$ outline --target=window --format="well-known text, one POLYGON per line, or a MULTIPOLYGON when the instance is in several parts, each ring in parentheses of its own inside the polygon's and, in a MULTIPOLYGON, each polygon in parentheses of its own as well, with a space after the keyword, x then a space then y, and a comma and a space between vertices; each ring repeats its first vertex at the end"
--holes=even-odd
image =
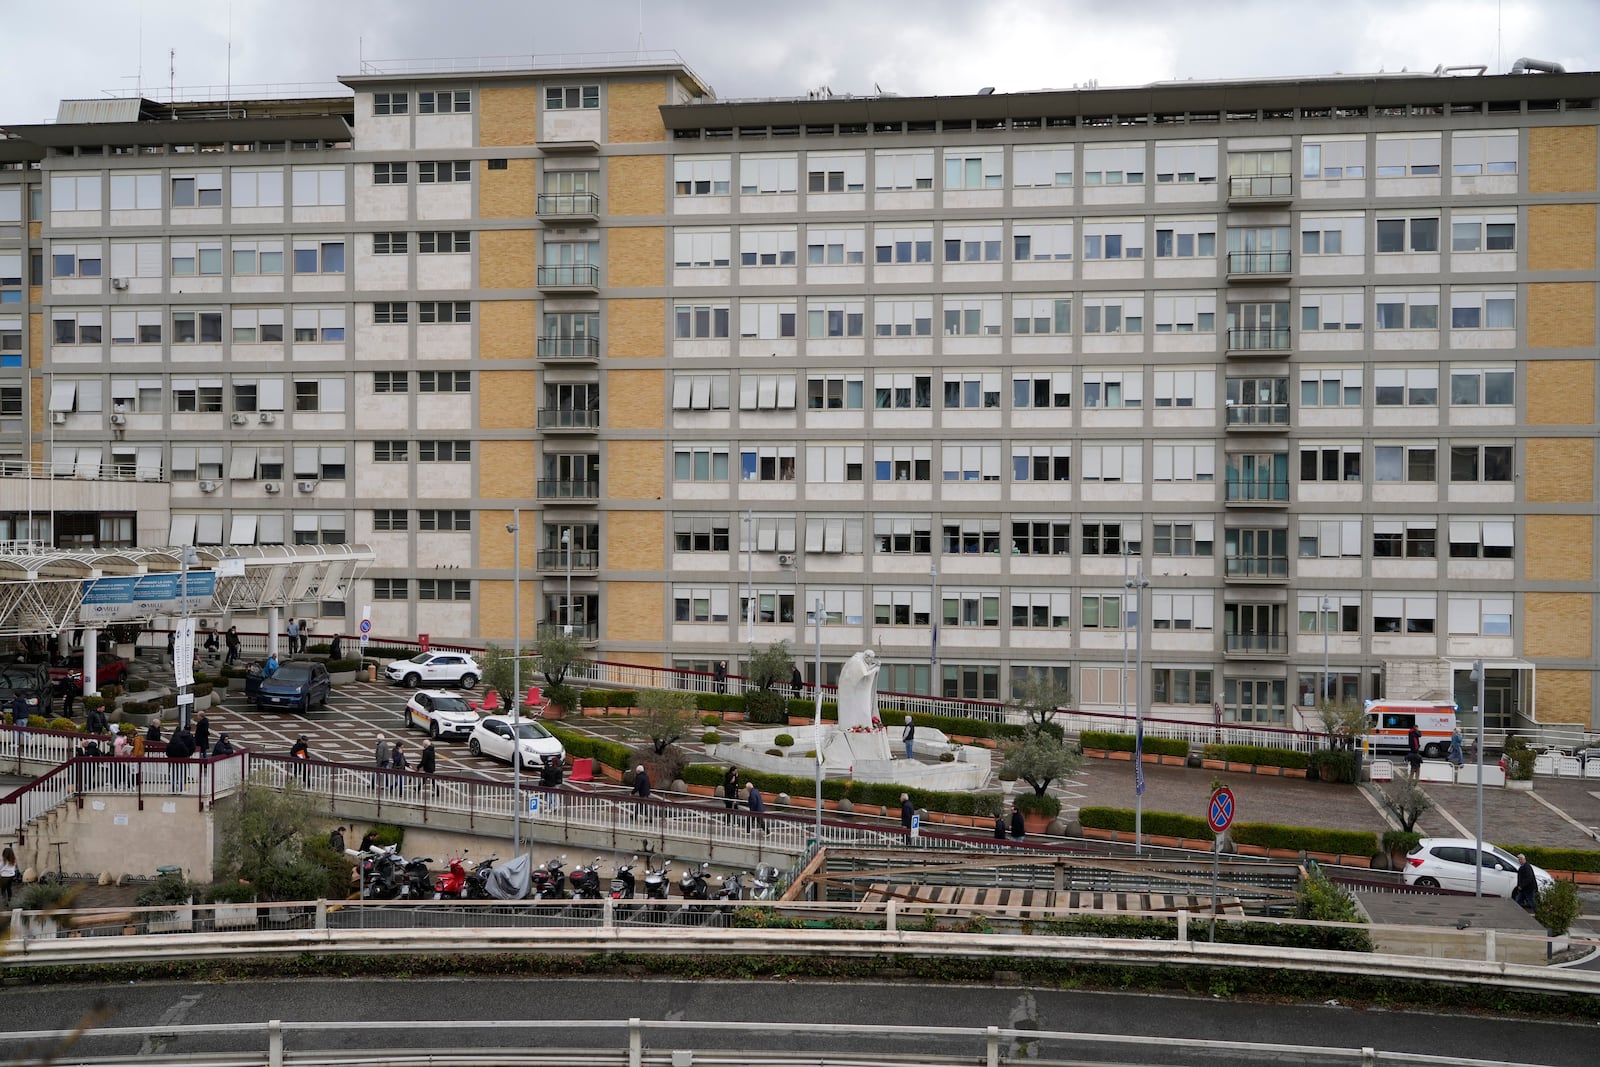
POLYGON ((1334 180, 1348 178, 1361 178, 1365 176, 1366 139, 1362 138, 1329 138, 1316 141, 1302 140, 1302 177, 1309 179, 1334 180))
POLYGON ((295 167, 291 170, 292 202, 294 206, 342 206, 345 202, 345 174, 343 168, 325 168, 295 167))
POLYGON ((409 512, 404 509, 376 509, 373 513, 373 532, 401 532, 409 529, 409 512))
POLYGON ((795 266, 797 254, 797 229, 789 227, 762 228, 742 227, 740 231, 741 266, 746 268, 795 266))
POLYGON ((1140 527, 1138 523, 1091 521, 1080 524, 1081 555, 1110 557, 1123 555, 1125 542, 1128 551, 1134 555, 1140 552, 1140 527))
POLYGON ((418 114, 430 114, 468 113, 471 109, 471 93, 467 90, 446 90, 444 91, 419 91, 418 96, 418 114))
POLYGON ((1152 480, 1160 482, 1214 482, 1215 449, 1212 444, 1168 443, 1157 443, 1152 446, 1152 480))
POLYGON ((676 481, 693 482, 725 482, 729 480, 729 451, 727 446, 691 446, 676 447, 674 454, 674 477, 676 481))
POLYGON ((418 462, 470 462, 472 458, 472 445, 470 441, 462 440, 426 440, 418 442, 418 462))
POLYGON ((1377 406, 1437 406, 1438 372, 1437 367, 1419 368, 1402 368, 1380 367, 1374 370, 1375 386, 1375 402, 1377 406))
POLYGON ((410 95, 406 92, 379 92, 373 94, 373 115, 403 115, 409 113, 410 95))
POLYGON ((931 150, 886 150, 876 152, 874 157, 875 189, 879 192, 900 192, 933 189, 934 155, 931 150))
POLYGON ((1378 218, 1376 224, 1376 252, 1380 254, 1405 253, 1437 253, 1439 249, 1439 218, 1435 216, 1422 217, 1378 218))
POLYGON ((1336 331, 1342 330, 1359 331, 1364 327, 1364 294, 1360 292, 1301 292, 1301 328, 1303 332, 1336 331))
POLYGON ((1072 330, 1072 299, 1066 296, 1029 298, 1015 297, 1012 302, 1013 320, 1013 333, 1018 336, 1037 335, 1069 335, 1072 330))
POLYGON ((1100 222, 1085 222, 1083 228, 1084 259, 1091 260, 1141 259, 1144 255, 1145 229, 1143 219, 1100 222))
POLYGON ((1493 252, 1514 251, 1516 247, 1516 213, 1477 215, 1451 214, 1451 252, 1493 252))
POLYGON ((1012 405, 1018 409, 1071 408, 1071 371, 1022 373, 1014 375, 1012 405))
POLYGON ((727 373, 711 374, 677 374, 673 381, 673 410, 728 410, 730 406, 730 382, 727 373))
POLYGON ((1452 138, 1452 174, 1458 176, 1516 174, 1518 158, 1518 135, 1514 130, 1478 133, 1453 133, 1452 138))
POLYGON ((1229 721, 1272 723, 1284 723, 1286 716, 1286 682, 1282 680, 1227 679, 1224 684, 1224 698, 1225 714, 1229 721))
POLYGON ((995 665, 946 663, 941 665, 941 684, 940 695, 946 699, 956 699, 996 701, 999 697, 999 668, 995 665))
POLYGON ((422 254, 436 254, 469 253, 471 249, 471 231, 422 231, 417 234, 417 251, 422 254))
POLYGON ((1142 406, 1142 382, 1143 376, 1141 372, 1116 372, 1084 371, 1082 377, 1082 406, 1086 409, 1109 408, 1136 408, 1142 406))
POLYGON ((1437 290, 1401 291, 1380 291, 1376 295, 1376 316, 1375 325, 1378 330, 1438 330, 1438 313, 1439 295, 1437 290))
POLYGON ((405 440, 378 440, 373 443, 374 451, 374 462, 402 463, 409 461, 409 442, 405 440))
POLYGON ((862 482, 864 478, 864 447, 860 445, 809 445, 806 450, 807 482, 814 484, 841 484, 849 482, 862 482))
MULTIPOLYGON (((22 280, 22 255, 14 253, 0 254, 0 304, 19 304, 23 303, 22 280)), ((113 255, 115 256, 118 245, 113 243, 113 255)))
POLYGON ((418 322, 426 324, 439 323, 471 323, 471 303, 467 301, 443 301, 439 302, 421 301, 417 303, 418 313, 418 322))
MULTIPOLYGON (((1097 629, 1110 630, 1123 630, 1123 593, 1109 594, 1097 593, 1082 595, 1081 602, 1080 625, 1085 630, 1097 629)), ((1134 628, 1130 619, 1128 629, 1134 628)))
POLYGON ((1302 558, 1362 558, 1361 520, 1323 519, 1300 519, 1298 534, 1298 555, 1302 558))
MULTIPOLYGON (((294 383, 295 403, 294 410, 298 412, 320 412, 324 413, 343 412, 345 408, 345 381, 341 378, 326 379, 296 379, 294 383)), ((220 394, 217 405, 220 411, 220 394)))
POLYGON ((397 302, 376 302, 373 306, 373 318, 374 324, 406 324, 409 320, 409 304, 403 301, 397 302))
MULTIPOLYGON (((174 240, 171 245, 171 274, 175 276, 220 276, 222 272, 222 247, 220 241, 187 242, 174 240)), ((341 271, 343 244, 339 243, 339 256, 341 271)))
POLYGON ((949 627, 998 627, 1000 598, 997 591, 983 590, 942 590, 941 594, 942 624, 949 627))
POLYGON ((343 241, 302 240, 298 239, 293 242, 294 273, 299 274, 310 274, 323 273, 342 274, 345 270, 345 245, 343 241))
MULTIPOLYGON (((100 211, 102 206, 101 177, 96 175, 52 175, 50 181, 50 199, 52 212, 81 211, 100 211)), ((39 218, 38 213, 30 211, 30 218, 39 218)))
POLYGON ((791 591, 783 591, 757 588, 754 592, 754 605, 742 592, 740 598, 740 619, 752 619, 759 623, 794 623, 795 594, 791 591))
POLYGON ((1083 185, 1088 186, 1115 185, 1143 185, 1145 176, 1145 149, 1142 144, 1125 147, 1084 147, 1083 152, 1083 185))
POLYGON ((373 251, 375 255, 390 255, 407 254, 409 250, 410 235, 406 232, 400 231, 389 231, 373 233, 373 251))
POLYGON ((598 109, 600 105, 600 88, 598 84, 560 87, 554 86, 545 88, 545 107, 549 110, 573 110, 580 109, 589 110, 598 109))
POLYGON ((928 264, 933 262, 933 230, 931 225, 900 227, 874 226, 873 234, 876 263, 882 265, 928 264))
POLYGON ((881 445, 874 448, 874 480, 880 482, 931 482, 931 445, 881 445))
POLYGON ((1195 220, 1157 220, 1155 234, 1155 257, 1160 258, 1213 258, 1216 254, 1216 219, 1208 218, 1195 220))
POLYGON ((756 515, 752 523, 746 523, 740 534, 739 547, 741 551, 780 552, 794 552, 797 545, 794 516, 782 515, 756 515))
POLYGON ((172 311, 172 344, 195 343, 220 343, 222 339, 222 313, 218 311, 176 311, 172 311))
POLYGON ((1402 482, 1437 483, 1437 448, 1431 445, 1413 446, 1389 445, 1376 445, 1374 449, 1374 481, 1379 482, 1402 482))
POLYGON ((674 235, 674 266, 678 268, 697 268, 726 267, 730 265, 731 234, 727 229, 713 230, 679 230, 674 235))
POLYGON ((1492 519, 1450 520, 1448 528, 1450 559, 1509 559, 1513 557, 1515 521, 1509 517, 1492 519))
POLYGON ((697 623, 727 622, 729 617, 729 594, 727 588, 675 586, 673 591, 674 601, 674 622, 697 623))
POLYGON ((1068 444, 1038 444, 1034 445, 1012 445, 1012 477, 1014 482, 1069 482, 1071 478, 1071 458, 1072 446, 1068 444))
POLYGON ((97 412, 102 410, 102 383, 97 379, 75 380, 57 377, 52 380, 49 408, 52 412, 97 412))
POLYGON ((1411 596, 1374 596, 1372 600, 1373 633, 1377 635, 1405 633, 1415 635, 1435 633, 1436 611, 1436 597, 1429 595, 1411 596))
POLYGON ((743 447, 740 454, 740 474, 743 481, 771 482, 795 480, 796 446, 763 445, 743 447))
POLYGON ((730 310, 728 304, 702 305, 680 305, 675 306, 675 337, 679 339, 728 339, 730 310))
POLYGON ((52 278, 95 278, 103 276, 102 246, 98 243, 78 245, 51 244, 52 278))
POLYGON ((404 578, 374 578, 373 583, 373 599, 377 601, 410 601, 409 580, 404 578))
POLYGON ((931 519, 927 517, 905 516, 879 516, 874 518, 874 537, 875 551, 881 554, 926 555, 931 554, 931 519))
POLYGON ((1450 450, 1451 462, 1450 481, 1455 482, 1509 482, 1513 480, 1514 445, 1453 445, 1450 450))
POLYGON ((943 329, 946 336, 999 336, 1003 330, 1002 301, 1000 296, 945 297, 943 301, 943 329))
POLYGON ((1213 702, 1213 688, 1212 671, 1188 668, 1153 668, 1151 674, 1151 702, 1159 704, 1190 704, 1205 705, 1213 702))
POLYGON ((1055 222, 1018 222, 1013 226, 1012 254, 1015 262, 1069 262, 1074 256, 1074 224, 1069 221, 1055 222))
POLYGON ((791 301, 746 301, 740 303, 740 338, 769 340, 790 339, 796 337, 797 321, 796 303, 791 301))
POLYGON ((1360 481, 1362 451, 1359 445, 1304 447, 1300 448, 1300 481, 1305 482, 1323 482, 1360 481))
POLYGON ((1011 550, 1014 555, 1069 555, 1071 551, 1071 523, 1067 520, 1041 519, 1015 519, 1011 525, 1011 550))
POLYGON ((1493 636, 1510 636, 1512 632, 1513 600, 1509 598, 1449 596, 1448 601, 1448 632, 1452 635, 1493 636))
POLYGON ((746 373, 740 375, 740 410, 792 410, 796 405, 796 382, 794 376, 789 374, 778 375, 746 373))
POLYGON ((283 241, 277 240, 235 241, 231 245, 233 260, 233 274, 237 276, 260 275, 282 275, 284 267, 283 241))
POLYGON ((418 393, 471 393, 471 371, 418 371, 418 393))
MULTIPOLYGON (((942 481, 999 481, 1001 468, 999 444, 944 444, 942 448, 942 481)), ((998 538, 998 528, 996 524, 996 538, 998 538)))
POLYGON ((831 338, 861 338, 864 332, 864 300, 848 300, 826 301, 812 300, 807 303, 808 327, 807 336, 814 339, 831 338))
POLYGON ((730 520, 725 516, 685 515, 674 515, 674 550, 684 552, 728 552, 730 543, 729 536, 730 520))
POLYGON ((1509 290, 1501 291, 1457 290, 1451 292, 1451 328, 1458 330, 1483 329, 1514 329, 1516 325, 1516 309, 1515 293, 1509 290))
POLYGON ((807 408, 811 410, 861 410, 863 406, 864 376, 860 375, 809 376, 807 382, 808 391, 807 408))
POLYGON ((1081 479, 1085 482, 1118 482, 1137 483, 1142 481, 1142 445, 1130 445, 1087 443, 1082 446, 1081 459, 1081 479))
POLYGON ((1191 296, 1158 296, 1154 299, 1155 333, 1215 333, 1215 295, 1191 296))
POLYGON ((1050 148, 1016 149, 1013 154, 1013 185, 1018 188, 1035 188, 1070 187, 1073 183, 1075 148, 1068 146, 1050 148))
POLYGON ((865 188, 865 154, 858 152, 844 153, 807 153, 807 191, 812 194, 831 193, 850 193, 863 192, 865 188))
POLYGON ((944 153, 944 189, 951 190, 999 189, 1003 187, 1003 150, 998 148, 946 149, 944 153))
POLYGON ((1329 633, 1356 634, 1360 632, 1360 616, 1361 596, 1348 594, 1299 594, 1297 598, 1298 632, 1304 634, 1329 633))
POLYGON ((472 512, 464 509, 419 509, 417 513, 419 531, 470 532, 472 512))
POLYGON ((1214 599, 1211 593, 1179 594, 1156 592, 1151 595, 1150 617, 1152 629, 1178 631, 1207 631, 1213 628, 1214 599))
POLYGON ((931 375, 903 373, 876 373, 875 378, 875 408, 880 409, 931 409, 931 375))
POLYGON ((1204 142, 1196 144, 1162 143, 1158 142, 1155 148, 1156 184, 1216 183, 1218 170, 1216 142, 1204 142))
POLYGON ((1437 520, 1407 520, 1375 518, 1373 522, 1373 558, 1398 559, 1436 559, 1437 520))
POLYGON ((875 335, 879 337, 931 337, 932 300, 899 300, 879 298, 874 301, 875 335))
POLYGON ((1282 350, 1289 348, 1290 306, 1287 301, 1232 303, 1227 304, 1228 349, 1238 351, 1282 350))
POLYGON ((1142 334, 1145 297, 1139 296, 1095 296, 1083 298, 1082 307, 1083 333, 1088 334, 1142 334))
POLYGON ((1308 216, 1302 216, 1300 235, 1300 253, 1306 256, 1362 255, 1364 251, 1365 220, 1363 216, 1308 216))
POLYGON ((418 578, 417 583, 417 599, 421 601, 472 601, 472 582, 467 579, 434 579, 418 578))
POLYGON ((293 314, 293 340, 297 343, 335 343, 345 341, 345 310, 341 308, 315 308, 295 307, 293 314))
POLYGON ((409 164, 404 162, 373 163, 373 185, 400 185, 407 184, 409 180, 409 164))
POLYGON ((865 228, 861 226, 836 228, 808 227, 806 232, 807 248, 807 265, 814 266, 860 265, 864 263, 865 251, 865 228))
POLYGON ((1361 407, 1362 371, 1360 367, 1350 368, 1303 368, 1300 373, 1300 404, 1305 407, 1361 407))
POLYGON ((931 626, 931 590, 875 587, 873 591, 874 611, 874 624, 882 626, 931 626))
POLYGON ((988 374, 968 373, 964 374, 945 374, 944 379, 944 407, 948 409, 1000 408, 1000 375, 996 373, 988 374))
POLYGON ((175 208, 190 207, 220 207, 223 201, 222 192, 222 176, 220 172, 189 175, 173 175, 170 180, 171 196, 171 206, 175 208))
POLYGON ((1450 373, 1451 399, 1451 406, 1507 406, 1515 404, 1515 371, 1511 368, 1453 368, 1450 373))
POLYGON ((692 196, 729 195, 731 183, 731 163, 728 157, 679 157, 674 162, 675 195, 682 197, 692 196))
POLYGON ((1152 554, 1159 557, 1211 557, 1214 551, 1214 520, 1197 520, 1180 522, 1154 522, 1152 530, 1152 554))
MULTIPOLYGON (((1159 408, 1214 408, 1214 373, 1210 371, 1194 370, 1178 370, 1174 371, 1157 371, 1154 375, 1154 407, 1159 408)), ((1285 396, 1281 402, 1288 403, 1285 396)))
POLYGON ((373 374, 373 390, 375 394, 404 394, 409 392, 409 384, 410 374, 406 371, 380 371, 373 374))
POLYGON ((231 204, 233 208, 281 208, 284 202, 283 183, 283 169, 252 170, 236 168, 231 173, 231 204))
POLYGON ((103 335, 103 314, 98 311, 54 311, 52 315, 53 336, 51 341, 55 345, 101 344, 103 335))
POLYGON ((1000 550, 1000 523, 999 519, 968 518, 958 520, 948 519, 944 521, 942 529, 942 545, 944 553, 948 555, 967 554, 997 555, 1000 550))
POLYGON ((797 178, 798 168, 797 159, 795 155, 764 156, 742 155, 740 162, 740 192, 744 195, 771 195, 792 194, 797 192, 798 184, 797 178))
POLYGON ((863 548, 863 520, 858 517, 808 517, 806 521, 805 538, 805 551, 809 553, 861 555, 863 548))
POLYGON ((944 262, 949 263, 998 262, 1002 259, 1002 228, 998 223, 990 224, 956 225, 947 224, 943 228, 944 262))
POLYGON ((1441 139, 1439 134, 1415 136, 1378 134, 1376 150, 1377 178, 1437 176, 1441 173, 1440 163, 1441 139))

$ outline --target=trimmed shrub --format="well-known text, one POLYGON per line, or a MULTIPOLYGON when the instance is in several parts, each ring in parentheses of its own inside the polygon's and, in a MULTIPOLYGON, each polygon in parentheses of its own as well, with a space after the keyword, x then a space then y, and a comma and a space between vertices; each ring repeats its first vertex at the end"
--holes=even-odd
POLYGON ((787 704, 785 698, 779 693, 768 690, 753 690, 745 695, 745 712, 749 721, 755 724, 780 724, 787 721, 787 704))
POLYGON ((75 732, 79 729, 77 725, 72 719, 61 717, 57 717, 50 720, 45 728, 55 731, 70 732, 75 732))
POLYGON ((741 713, 745 711, 745 697, 741 695, 727 694, 702 693, 694 695, 697 709, 709 712, 726 713, 741 713))
POLYGON ((1312 774, 1322 781, 1336 783, 1354 783, 1357 779, 1357 758, 1355 752, 1345 749, 1325 749, 1310 753, 1308 759, 1308 777, 1312 774))
POLYGON ((1418 833, 1394 830, 1388 830, 1383 833, 1381 840, 1381 846, 1384 853, 1391 854, 1398 853, 1402 855, 1406 854, 1421 841, 1422 835, 1418 833))
POLYGON ((954 762, 955 756, 953 752, 946 751, 940 755, 940 762, 954 762))
POLYGON ((1229 831, 1236 843, 1295 851, 1305 851, 1370 857, 1378 851, 1378 835, 1371 831, 1356 831, 1290 826, 1260 823, 1234 823, 1229 831))
MULTIPOLYGON (((1161 836, 1184 838, 1208 838, 1213 836, 1205 819, 1185 814, 1153 811, 1144 811, 1142 821, 1143 833, 1161 836)), ((1135 812, 1130 809, 1103 807, 1085 807, 1080 809, 1079 820, 1083 827, 1131 833, 1135 830, 1135 812)))
POLYGON ((551 704, 557 705, 569 712, 576 713, 584 706, 580 702, 580 691, 575 687, 567 684, 548 686, 544 691, 544 695, 551 704))
MULTIPOLYGON (((108 685, 100 688, 99 695, 112 702, 126 691, 122 686, 116 685, 108 685)), ((199 678, 198 671, 195 677, 199 678)))
POLYGON ((165 709, 173 709, 177 707, 177 695, 174 691, 164 694, 155 701, 158 707, 165 709))
POLYGON ((1293 769, 1305 769, 1309 764, 1308 754, 1295 750, 1253 745, 1205 744, 1202 750, 1203 758, 1234 763, 1281 767, 1293 769))
POLYGON ((787 733, 781 733, 774 738, 774 744, 780 748, 788 748, 793 746, 795 742, 794 737, 787 733))
MULTIPOLYGON (((247 669, 238 666, 226 665, 221 669, 221 674, 224 679, 247 678, 247 669)), ((130 680, 129 686, 131 692, 141 691, 148 688, 149 684, 148 679, 138 678, 130 680)))
POLYGON ((192 898, 203 895, 197 886, 188 882, 181 874, 165 874, 140 890, 135 897, 135 905, 139 907, 155 907, 165 905, 179 905, 189 903, 192 898))
POLYGON ((582 707, 601 708, 612 707, 627 708, 636 706, 638 693, 634 690, 589 688, 579 692, 582 707))
POLYGON ((714 714, 706 714, 701 717, 701 724, 708 727, 715 727, 721 725, 722 721, 721 716, 714 714))
POLYGON ((589 736, 573 730, 563 728, 555 723, 546 723, 546 728, 561 741, 568 755, 573 758, 592 758, 607 766, 620 771, 635 766, 638 761, 632 760, 632 751, 627 745, 589 736))
POLYGON ((1061 804, 1059 799, 1050 795, 1039 796, 1030 792, 1014 795, 1013 799, 1017 808, 1025 814, 1045 815, 1052 818, 1059 815, 1061 810, 1061 804))
MULTIPOLYGON (((1084 731, 1079 735, 1082 748, 1133 752, 1135 745, 1135 735, 1095 731, 1084 731)), ((1187 757, 1190 743, 1185 739, 1162 738, 1146 736, 1143 740, 1143 753, 1187 757)))
POLYGON ((362 666, 362 661, 360 657, 354 657, 328 661, 326 665, 327 669, 330 673, 342 673, 358 671, 362 666))
POLYGON ((720 734, 715 731, 706 731, 701 738, 701 743, 705 745, 715 745, 720 743, 721 739, 720 734))
POLYGON ((208 682, 197 682, 192 691, 196 697, 207 696, 212 693, 214 688, 212 683, 208 682))
MULTIPOLYGON (((149 689, 151 684, 150 679, 143 677, 130 677, 127 682, 127 692, 132 693, 143 692, 149 689)), ((223 667, 223 673, 225 677, 233 676, 244 677, 245 673, 244 669, 233 667, 223 667), (230 675, 230 671, 235 673, 230 675)))
POLYGON ((770 756, 776 756, 781 757, 785 755, 784 750, 779 748, 773 747, 775 748, 770 748, 764 753, 770 756))
POLYGON ((1600 872, 1600 851, 1556 848, 1517 844, 1506 844, 1497 846, 1513 855, 1525 854, 1531 863, 1546 869, 1589 872, 1600 872))
POLYGON ((1528 781, 1532 779, 1536 754, 1522 738, 1514 736, 1507 737, 1503 751, 1507 765, 1507 777, 1512 780, 1528 781))
POLYGON ((109 701, 104 696, 85 696, 82 701, 85 711, 91 711, 108 706, 109 701))
POLYGON ((153 701, 127 701, 122 707, 123 713, 137 715, 146 715, 155 714, 159 709, 159 705, 153 701))

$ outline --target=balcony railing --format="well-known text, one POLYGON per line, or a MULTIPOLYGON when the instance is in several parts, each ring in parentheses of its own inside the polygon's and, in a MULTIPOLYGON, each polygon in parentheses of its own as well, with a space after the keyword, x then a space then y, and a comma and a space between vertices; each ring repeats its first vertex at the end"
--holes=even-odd
POLYGON ((598 289, 600 284, 600 271, 597 264, 570 264, 568 265, 542 266, 537 268, 536 282, 539 288, 552 289, 598 289))
POLYGON ((1229 178, 1229 200, 1285 200, 1293 197, 1293 176, 1289 174, 1235 176, 1229 178))
POLYGON ((1225 652, 1236 654, 1283 654, 1287 652, 1288 639, 1286 634, 1255 634, 1225 633, 1225 652))
POLYGON ((599 625, 597 621, 585 622, 576 622, 569 624, 562 623, 558 618, 548 618, 539 628, 541 632, 550 631, 561 632, 566 629, 574 636, 581 640, 592 641, 598 640, 599 632, 599 625))
POLYGON ((536 208, 538 216, 597 217, 600 209, 600 200, 597 194, 589 193, 568 193, 564 194, 541 194, 537 196, 536 208))
POLYGON ((599 497, 597 480, 539 479, 537 486, 538 497, 543 500, 593 500, 599 497))
MULTIPOLYGON (((554 570, 565 571, 569 566, 569 554, 566 549, 540 549, 537 559, 537 567, 541 570, 554 570)), ((570 568, 575 571, 593 571, 598 569, 599 552, 595 550, 571 550, 570 555, 570 568)))
POLYGON ((1226 558, 1226 576, 1232 578, 1265 578, 1280 579, 1287 578, 1288 566, 1288 557, 1270 556, 1231 556, 1226 558))
POLYGON ((1289 327, 1257 327, 1255 328, 1230 328, 1227 332, 1227 343, 1229 352, 1281 352, 1289 350, 1291 333, 1289 327))
POLYGON ((596 337, 576 337, 542 336, 537 339, 537 356, 542 359, 559 359, 592 360, 598 359, 600 352, 600 340, 596 337))
POLYGON ((1293 260, 1292 251, 1249 252, 1228 252, 1227 271, 1229 275, 1284 275, 1292 272, 1293 260))
POLYGON ((1261 405, 1227 404, 1226 409, 1226 425, 1232 428, 1242 428, 1257 427, 1269 428, 1286 427, 1290 420, 1290 407, 1286 405, 1261 405))
POLYGON ((539 409, 537 421, 539 430, 558 430, 562 429, 585 430, 598 428, 600 419, 598 408, 584 408, 549 407, 539 409))
POLYGON ((1225 501, 1287 502, 1289 498, 1289 483, 1285 481, 1240 481, 1228 480, 1225 484, 1225 501))

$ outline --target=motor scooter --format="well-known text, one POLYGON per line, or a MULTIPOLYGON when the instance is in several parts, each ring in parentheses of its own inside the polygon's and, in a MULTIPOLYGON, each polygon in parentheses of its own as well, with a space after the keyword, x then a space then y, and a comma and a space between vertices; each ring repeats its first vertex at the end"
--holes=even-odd
POLYGON ((600 880, 598 871, 602 861, 600 857, 596 857, 590 864, 577 866, 568 877, 572 887, 572 895, 574 899, 589 900, 601 900, 600 880))
POLYGON ((635 894, 636 879, 632 872, 638 861, 638 857, 634 857, 629 864, 618 864, 610 883, 610 896, 613 900, 634 898, 635 894))
POLYGON ((365 899, 394 899, 402 894, 404 887, 402 875, 405 859, 397 855, 397 845, 377 846, 357 854, 361 897, 365 899))
POLYGON ((777 884, 781 876, 781 871, 775 866, 768 864, 760 864, 752 877, 752 887, 748 898, 755 900, 774 900, 777 895, 777 884))
POLYGON ((670 892, 670 861, 664 859, 659 867, 653 869, 646 861, 645 890, 645 896, 649 899, 668 899, 670 892))
POLYGON ((447 862, 447 870, 434 879, 434 899, 459 899, 467 895, 468 868, 470 863, 464 850, 462 855, 450 858, 447 862))
POLYGON ((401 875, 402 883, 401 899, 425 899, 434 896, 434 885, 428 865, 432 862, 432 858, 406 859, 401 875))
POLYGON ((537 868, 532 875, 533 892, 529 895, 534 899, 566 899, 566 894, 564 868, 567 857, 563 854, 548 861, 537 868))
POLYGON ((690 900, 708 900, 710 895, 708 879, 708 873, 709 863, 691 864, 680 880, 680 895, 684 898, 690 900))
POLYGON ((488 878, 495 868, 498 856, 492 855, 471 868, 466 875, 464 896, 468 899, 480 900, 491 898, 487 888, 488 878))

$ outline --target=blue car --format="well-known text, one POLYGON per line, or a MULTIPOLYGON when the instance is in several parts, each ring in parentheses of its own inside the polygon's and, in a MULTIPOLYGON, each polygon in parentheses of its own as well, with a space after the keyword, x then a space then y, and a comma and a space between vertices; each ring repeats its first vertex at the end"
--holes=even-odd
POLYGON ((331 681, 328 671, 322 663, 306 662, 290 662, 281 665, 272 676, 247 677, 247 697, 254 688, 253 700, 258 709, 282 709, 305 713, 314 705, 325 705, 331 689, 331 681))

